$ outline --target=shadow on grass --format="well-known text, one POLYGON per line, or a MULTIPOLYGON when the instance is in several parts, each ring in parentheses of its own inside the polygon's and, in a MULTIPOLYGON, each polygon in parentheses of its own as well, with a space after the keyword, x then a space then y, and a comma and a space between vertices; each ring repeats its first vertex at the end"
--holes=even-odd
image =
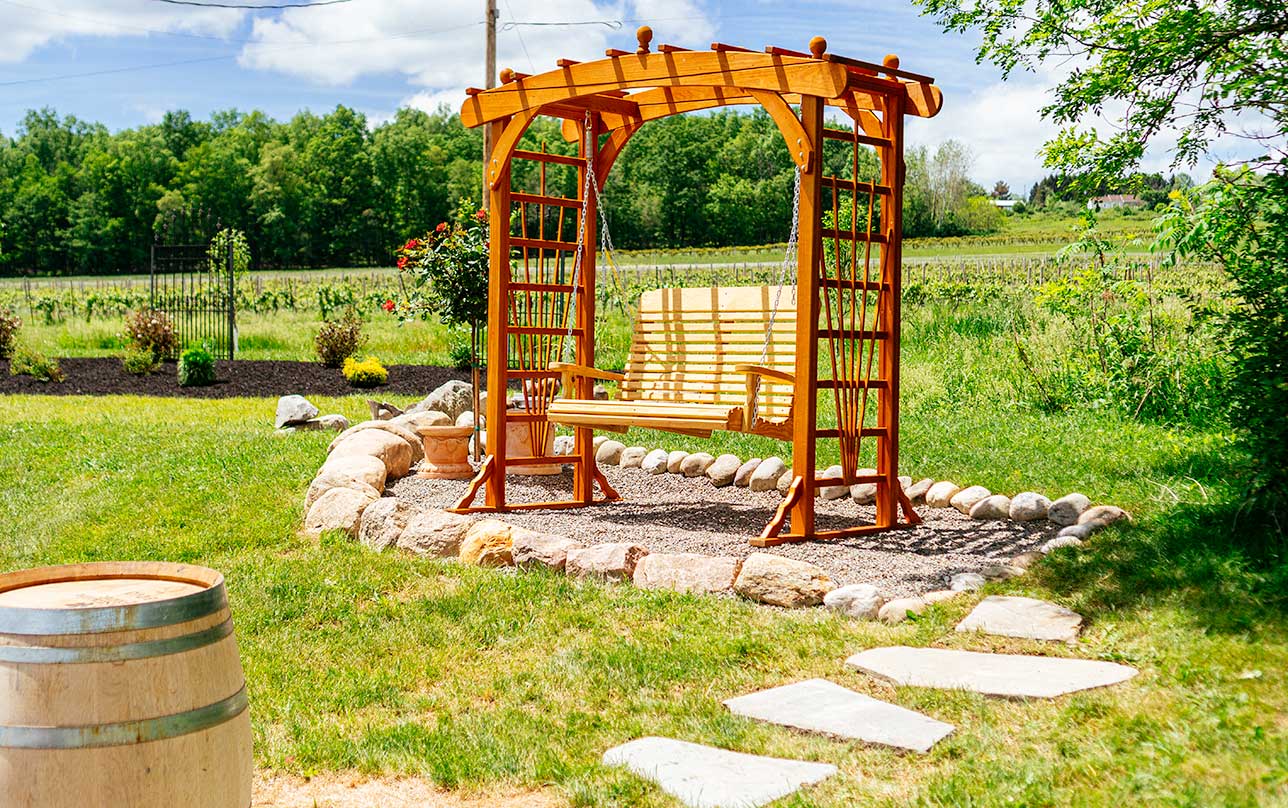
POLYGON ((1107 531, 1077 551, 1052 553, 1040 570, 1043 582, 1063 591, 1077 591, 1101 609, 1119 609, 1167 603, 1187 611, 1197 625, 1214 632, 1244 632, 1268 621, 1282 623, 1288 618, 1288 536, 1267 511, 1234 504, 1180 505, 1131 527, 1107 531))

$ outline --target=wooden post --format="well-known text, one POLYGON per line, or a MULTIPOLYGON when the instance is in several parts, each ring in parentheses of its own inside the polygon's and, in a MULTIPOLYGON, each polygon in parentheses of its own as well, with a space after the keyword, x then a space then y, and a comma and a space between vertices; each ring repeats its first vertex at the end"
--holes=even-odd
MULTIPOLYGON (((498 170, 503 173, 499 181, 488 188, 493 214, 489 218, 489 292, 487 385, 489 394, 487 406, 488 452, 491 456, 493 472, 487 481, 485 502, 489 507, 503 508, 505 504, 506 415, 508 392, 506 382, 509 340, 510 227, 510 178, 511 162, 508 156, 498 170)), ((504 129, 506 121, 488 124, 494 142, 504 129)))
POLYGON ((796 356, 793 414, 793 447, 792 476, 803 480, 804 491, 790 511, 790 533, 794 536, 812 536, 814 532, 815 476, 815 436, 817 424, 818 325, 820 309, 818 276, 822 258, 821 221, 820 217, 824 111, 822 98, 806 95, 801 100, 801 123, 812 144, 802 144, 815 150, 814 157, 801 175, 798 246, 796 356))
MULTIPOLYGON (((593 186, 582 201, 585 231, 582 237, 583 250, 579 286, 575 293, 578 297, 575 327, 581 330, 575 337, 577 363, 589 367, 595 367, 595 315, 596 261, 598 199, 593 186)), ((584 504, 591 504, 594 500, 594 485, 596 466, 592 428, 579 426, 575 430, 574 453, 581 461, 574 466, 574 499, 584 504)), ((590 133, 582 132, 580 152, 583 161, 589 160, 591 165, 596 165, 601 123, 598 114, 592 114, 589 119, 590 133)), ((593 398, 594 379, 583 377, 578 380, 577 397, 584 399, 593 398)), ((586 190, 586 162, 578 170, 578 187, 586 190)), ((596 175, 596 182, 602 187, 603 180, 596 175)))
POLYGON ((875 525, 879 528, 893 527, 897 523, 899 511, 898 442, 899 359, 901 320, 901 252, 903 179, 905 167, 903 160, 903 114, 902 97, 891 93, 885 96, 885 111, 883 127, 891 145, 885 147, 881 167, 881 183, 892 189, 886 206, 882 211, 882 227, 886 240, 882 253, 882 280, 890 286, 877 294, 882 303, 881 320, 889 334, 889 338, 878 342, 878 362, 880 378, 888 380, 885 388, 878 390, 877 426, 884 431, 877 438, 877 471, 883 479, 878 485, 875 525))
MULTIPOLYGON (((490 89, 496 87, 496 31, 497 11, 496 0, 486 0, 485 11, 485 88, 490 89)), ((487 168, 490 162, 495 142, 495 137, 491 126, 485 126, 483 134, 483 175, 484 189, 482 203, 484 210, 491 210, 491 196, 487 175, 487 168)))

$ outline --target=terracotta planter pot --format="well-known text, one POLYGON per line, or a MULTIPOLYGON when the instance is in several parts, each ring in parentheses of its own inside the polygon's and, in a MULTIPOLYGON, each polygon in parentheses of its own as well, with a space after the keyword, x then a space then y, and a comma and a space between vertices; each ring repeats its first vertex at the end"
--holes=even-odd
MULTIPOLYGON (((553 455, 554 428, 547 429, 546 447, 540 452, 534 451, 532 445, 532 430, 527 422, 509 422, 507 426, 506 451, 507 458, 518 457, 548 456, 553 455)), ((563 466, 558 464, 518 465, 507 465, 507 474, 535 476, 557 475, 562 472, 563 466)))
POLYGON ((421 437, 425 456, 417 476, 421 478, 434 479, 471 479, 475 472, 468 459, 469 440, 473 433, 473 426, 432 426, 420 428, 419 433, 421 437))

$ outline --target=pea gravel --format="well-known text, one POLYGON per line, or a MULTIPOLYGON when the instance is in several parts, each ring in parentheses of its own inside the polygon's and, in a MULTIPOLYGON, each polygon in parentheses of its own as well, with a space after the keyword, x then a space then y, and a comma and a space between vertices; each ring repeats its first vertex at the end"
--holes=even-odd
MULTIPOLYGON (((652 475, 636 469, 603 466, 603 474, 624 498, 619 502, 579 509, 516 511, 499 516, 510 524, 567 536, 585 543, 634 542, 654 552, 683 552, 744 557, 753 552, 771 552, 817 564, 838 584, 871 583, 889 597, 907 596, 945 588, 952 574, 982 569, 1038 547, 1055 535, 1059 527, 1046 522, 974 521, 953 509, 917 508, 924 521, 917 527, 840 540, 795 543, 759 550, 748 543, 772 517, 782 497, 774 491, 754 493, 745 488, 712 486, 705 478, 686 478, 675 474, 652 475)), ((465 491, 468 481, 430 480, 409 476, 394 484, 388 493, 426 509, 450 507, 465 491)), ((572 473, 566 470, 560 475, 537 477, 511 475, 507 480, 507 499, 512 502, 564 500, 570 497, 572 473)), ((871 523, 876 514, 872 506, 860 506, 848 499, 817 502, 817 526, 826 529, 871 523)))

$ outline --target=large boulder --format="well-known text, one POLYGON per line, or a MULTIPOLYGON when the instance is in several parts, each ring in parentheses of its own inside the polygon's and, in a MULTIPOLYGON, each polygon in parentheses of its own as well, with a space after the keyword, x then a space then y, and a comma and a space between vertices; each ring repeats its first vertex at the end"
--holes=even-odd
POLYGON ((909 616, 921 614, 927 607, 926 601, 919 597, 905 597, 891 600, 881 606, 878 612, 878 618, 883 622, 894 624, 907 620, 909 616))
POLYGON ((938 509, 951 507, 951 499, 963 489, 950 481, 939 481, 930 486, 925 495, 925 502, 927 506, 938 509))
POLYGON ((776 489, 779 479, 788 473, 788 467, 782 459, 775 456, 763 460, 750 475, 749 485, 750 491, 757 492, 772 491, 776 489))
MULTIPOLYGON (((381 492, 366 481, 353 475, 332 470, 322 470, 310 484, 304 500, 304 513, 306 514, 319 497, 325 492, 334 488, 348 488, 359 491, 374 498, 380 497, 381 492)), ((382 476, 383 476, 383 464, 380 464, 382 476)))
POLYGON ((466 516, 442 510, 414 513, 408 520, 396 541, 396 547, 418 554, 446 558, 459 558, 461 544, 474 520, 466 516))
MULTIPOLYGON (((816 496, 825 500, 834 500, 844 498, 849 492, 849 488, 843 484, 837 484, 824 487, 817 489, 816 496)), ((836 480, 840 483, 843 479, 843 468, 839 465, 832 465, 825 469, 819 476, 824 479, 836 480)))
MULTIPOLYGON (((315 483, 324 478, 328 480, 345 477, 364 482, 374 488, 378 493, 383 491, 387 481, 388 471, 384 463, 380 458, 363 454, 343 454, 331 456, 324 462, 315 479, 315 483)), ((335 487, 333 484, 325 487, 335 487)), ((322 488, 317 493, 321 493, 322 488)))
POLYGON ((350 427, 342 432, 333 440, 328 448, 328 452, 332 452, 338 444, 353 435, 366 430, 377 429, 393 434, 406 442, 411 453, 411 462, 416 463, 423 458, 423 444, 419 434, 405 425, 393 420, 369 420, 350 427))
POLYGON ((1011 499, 1009 516, 1012 520, 1024 522, 1046 519, 1052 502, 1047 497, 1035 492, 1022 492, 1011 499))
POLYGON ((675 450, 668 453, 667 465, 666 469, 668 473, 677 474, 682 473, 682 464, 689 454, 681 450, 675 450))
POLYGON ((979 502, 992 496, 992 492, 983 486, 975 485, 958 491, 950 500, 950 505, 961 513, 969 515, 973 507, 979 502))
POLYGON ((467 531, 461 543, 458 557, 462 563, 487 567, 509 566, 513 564, 512 550, 514 529, 509 525, 496 519, 486 519, 474 523, 467 531))
POLYGON ((559 570, 565 569, 568 551, 583 549, 584 545, 572 539, 560 535, 524 530, 514 530, 512 534, 512 558, 515 565, 520 567, 541 565, 559 570))
POLYGON ((632 579, 638 561, 647 556, 648 550, 641 546, 629 543, 606 543, 566 551, 565 573, 574 578, 598 578, 616 581, 628 581, 632 579))
POLYGON ((732 557, 714 557, 690 553, 651 553, 639 559, 634 570, 633 581, 637 587, 648 589, 665 589, 687 593, 723 593, 730 592, 740 564, 739 559, 732 557))
POLYGON ((734 584, 735 591, 751 600, 781 607, 792 608, 817 605, 835 586, 829 577, 818 567, 810 563, 767 553, 754 553, 745 559, 734 584))
POLYGON ((430 410, 406 413, 389 419, 389 423, 406 428, 419 437, 425 428, 454 425, 453 419, 449 418, 445 413, 430 410))
POLYGON ((412 460, 410 444, 403 438, 381 429, 368 429, 354 433, 336 444, 331 453, 332 457, 360 455, 375 457, 385 464, 389 477, 397 478, 405 476, 409 471, 412 460))
POLYGON ((641 469, 647 473, 656 475, 666 473, 669 456, 669 453, 663 449, 654 449, 645 456, 641 462, 641 469))
POLYGON ((1090 505, 1090 499, 1081 493, 1074 492, 1061 497, 1050 504, 1047 515, 1048 520, 1060 526, 1072 525, 1077 523, 1079 517, 1090 505))
POLYGON ((471 384, 458 380, 450 380, 434 390, 424 399, 409 409, 408 413, 428 411, 435 411, 443 413, 450 419, 449 423, 454 423, 457 417, 473 407, 473 388, 471 384))
POLYGON ((969 511, 970 518, 977 520, 999 520, 1008 518, 1012 500, 1004 495, 998 494, 988 496, 974 504, 969 511))
POLYGON ((752 476, 755 471, 762 462, 762 458, 751 458, 739 466, 734 477, 733 484, 737 487, 748 487, 752 476))
POLYGON ((324 492, 311 506, 305 518, 304 529, 305 534, 315 538, 328 531, 339 530, 352 537, 357 535, 363 510, 377 499, 364 492, 350 488, 338 487, 324 492))
POLYGON ((649 451, 645 447, 633 446, 625 449, 621 454, 619 461, 620 466, 624 468, 639 468, 649 451))
POLYGON ((1130 520, 1130 516, 1124 509, 1110 505, 1099 505, 1087 509, 1078 517, 1077 525, 1091 524, 1102 527, 1124 520, 1130 520))
POLYGON ((277 429, 304 423, 318 416, 321 411, 301 395, 288 395, 279 398, 276 409, 274 424, 277 429))
POLYGON ((694 477, 703 476, 710 467, 715 462, 715 457, 708 453, 704 452, 699 452, 689 455, 682 461, 680 471, 685 477, 694 477))
POLYGON ((850 584, 830 591, 824 597, 823 603, 828 608, 850 617, 860 619, 876 619, 879 611, 885 600, 877 588, 869 584, 850 584))
POLYGON ((911 484, 905 488, 905 493, 913 505, 925 504, 925 499, 930 489, 936 482, 930 478, 924 478, 911 484))
POLYGON ((602 442, 598 447, 596 451, 596 462, 601 465, 615 465, 619 464, 622 455, 626 448, 622 442, 610 439, 602 442))
POLYGON ((411 517, 418 513, 417 509, 405 502, 394 497, 383 497, 371 503, 363 510, 358 533, 358 539, 361 544, 373 550, 384 551, 396 543, 411 517))
POLYGON ((738 456, 731 454, 722 454, 714 459, 706 471, 706 475, 713 485, 717 487, 724 487, 732 484, 738 470, 742 465, 742 461, 738 456))

